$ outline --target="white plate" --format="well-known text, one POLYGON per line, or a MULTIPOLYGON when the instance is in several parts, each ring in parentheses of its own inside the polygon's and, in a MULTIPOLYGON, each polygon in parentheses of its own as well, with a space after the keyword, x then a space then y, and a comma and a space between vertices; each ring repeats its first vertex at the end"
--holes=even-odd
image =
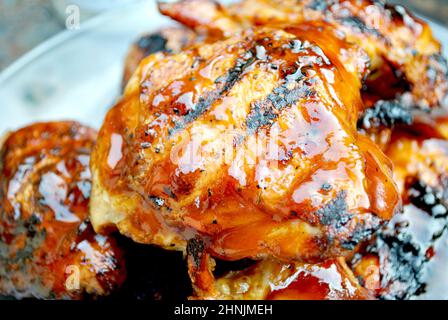
MULTIPOLYGON (((98 129, 106 111, 113 105, 119 95, 124 58, 130 44, 141 34, 174 23, 159 14, 154 1, 145 0, 140 3, 134 4, 102 15, 82 24, 80 30, 66 31, 45 42, 17 61, 0 75, 0 134, 8 130, 12 130, 36 121, 75 119, 98 129)), ((436 37, 444 44, 446 56, 448 45, 448 29, 430 21, 436 37)))

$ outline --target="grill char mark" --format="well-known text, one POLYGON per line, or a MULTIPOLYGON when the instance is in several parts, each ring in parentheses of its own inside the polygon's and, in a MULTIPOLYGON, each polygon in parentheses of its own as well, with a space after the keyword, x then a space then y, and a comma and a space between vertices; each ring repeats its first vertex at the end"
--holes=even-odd
POLYGON ((167 39, 160 33, 154 33, 156 34, 151 34, 143 37, 138 40, 137 44, 138 48, 142 49, 144 51, 145 55, 146 56, 147 56, 151 54, 163 51, 169 51, 166 46, 167 44, 167 39))
POLYGON ((187 253, 193 260, 196 267, 197 268, 199 268, 202 260, 203 255, 205 251, 205 243, 199 238, 193 238, 188 241, 187 248, 187 253))
POLYGON ((295 54, 299 54, 298 59, 294 64, 283 68, 284 77, 284 82, 278 86, 264 99, 252 103, 251 110, 246 120, 246 126, 248 134, 252 135, 261 127, 272 124, 275 119, 279 116, 282 110, 295 104, 301 99, 311 97, 317 93, 312 83, 313 79, 306 79, 306 69, 315 65, 322 66, 331 66, 332 64, 320 47, 306 41, 302 42, 299 40, 291 40, 288 49, 295 54))
POLYGON ((436 225, 444 221, 442 229, 437 228, 433 230, 432 238, 428 240, 422 240, 418 233, 415 229, 408 227, 413 223, 412 216, 408 216, 398 213, 400 218, 397 222, 392 221, 377 232, 375 242, 367 248, 367 252, 374 253, 380 257, 380 265, 382 272, 382 286, 385 290, 381 292, 381 299, 409 299, 420 295, 426 292, 427 281, 430 276, 429 266, 432 260, 431 252, 447 229, 446 224, 447 214, 438 214, 442 205, 446 210, 447 189, 448 183, 446 179, 442 178, 440 187, 432 187, 415 178, 409 178, 406 182, 406 198, 409 203, 423 211, 419 214, 425 215, 427 219, 436 225))
POLYGON ((230 91, 235 84, 240 80, 244 72, 252 63, 256 61, 256 58, 253 53, 254 47, 245 53, 242 57, 237 59, 235 65, 228 71, 226 76, 218 78, 215 82, 219 87, 215 90, 207 93, 202 97, 200 97, 194 107, 194 110, 188 113, 181 118, 180 121, 175 124, 173 130, 171 130, 170 135, 186 127, 190 123, 194 121, 207 111, 216 100, 220 99, 225 94, 230 91))
POLYGON ((382 37, 382 34, 377 30, 369 27, 359 18, 354 16, 350 16, 348 17, 343 17, 336 19, 338 20, 344 25, 351 28, 356 31, 360 33, 366 34, 370 34, 380 38, 382 37))
POLYGON ((413 120, 412 110, 399 101, 395 100, 388 101, 380 100, 373 107, 366 110, 363 115, 359 118, 358 123, 358 128, 363 128, 367 130, 371 128, 387 127, 388 128, 394 127, 396 124, 400 124, 411 125, 413 120))
POLYGON ((270 93, 266 99, 254 102, 250 113, 246 120, 247 133, 254 134, 259 128, 272 123, 279 115, 281 110, 294 104, 304 97, 310 96, 315 92, 311 87, 306 85, 293 88, 294 89, 289 89, 287 83, 277 87, 270 93))

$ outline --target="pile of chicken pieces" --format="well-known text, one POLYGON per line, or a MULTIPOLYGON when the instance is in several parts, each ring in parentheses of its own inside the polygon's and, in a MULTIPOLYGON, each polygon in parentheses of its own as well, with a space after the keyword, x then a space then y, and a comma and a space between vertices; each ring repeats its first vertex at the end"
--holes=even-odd
POLYGON ((374 0, 245 0, 225 6, 211 0, 183 0, 159 4, 160 12, 181 24, 143 36, 128 52, 123 79, 123 97, 108 113, 98 133, 74 122, 38 123, 7 135, 0 153, 0 294, 7 296, 70 299, 112 295, 126 285, 126 248, 117 243, 116 232, 140 245, 182 252, 192 288, 191 299, 405 299, 431 294, 447 297, 448 279, 434 280, 447 255, 448 175, 448 65, 428 25, 401 7, 374 0), (69 286, 74 266, 79 280, 74 289, 69 286))

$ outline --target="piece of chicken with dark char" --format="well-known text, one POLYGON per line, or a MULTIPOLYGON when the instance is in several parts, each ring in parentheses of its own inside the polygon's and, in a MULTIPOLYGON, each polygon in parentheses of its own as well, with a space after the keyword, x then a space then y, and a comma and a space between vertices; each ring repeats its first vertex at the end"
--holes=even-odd
POLYGON ((107 230, 111 226, 138 242, 154 244, 170 249, 188 251, 192 280, 207 282, 207 274, 199 272, 208 255, 225 260, 275 258, 285 261, 313 262, 346 255, 394 214, 399 205, 399 195, 392 179, 390 162, 368 138, 357 133, 356 122, 362 103, 360 95, 361 79, 365 75, 367 58, 362 51, 340 39, 320 24, 306 24, 282 29, 265 28, 249 29, 240 34, 209 44, 193 45, 179 54, 157 53, 145 59, 129 82, 123 99, 108 113, 101 129, 91 162, 93 181, 91 212, 92 223, 97 231, 107 230))
POLYGON ((404 204, 404 212, 397 213, 389 223, 378 230, 371 239, 360 246, 349 261, 356 277, 341 258, 314 264, 281 264, 273 260, 232 262, 231 266, 219 260, 204 264, 202 272, 208 273, 207 268, 213 269, 214 278, 208 278, 212 283, 208 285, 197 283, 195 289, 195 299, 265 299, 270 298, 293 299, 367 299, 371 298, 394 299, 437 299, 445 296, 448 288, 448 279, 443 271, 448 259, 447 251, 448 237, 447 227, 448 217, 448 177, 446 173, 448 169, 448 117, 441 115, 433 115, 419 114, 412 126, 396 126, 382 146, 394 164, 394 172, 404 204))
POLYGON ((431 28, 423 21, 415 17, 401 6, 388 4, 384 1, 370 0, 335 1, 331 0, 243 0, 227 6, 223 6, 212 0, 182 0, 175 3, 158 2, 162 13, 201 33, 206 33, 212 36, 228 37, 238 31, 252 26, 273 25, 289 25, 300 24, 316 21, 328 23, 339 37, 357 44, 367 52, 370 58, 369 74, 365 87, 364 98, 368 108, 379 101, 397 99, 404 108, 418 107, 425 109, 437 107, 448 107, 448 68, 446 60, 442 55, 440 43, 432 36, 431 28))
POLYGON ((31 297, 46 299, 81 299, 87 295, 94 296, 106 295, 119 288, 125 277, 125 273, 121 250, 117 247, 112 237, 95 234, 89 222, 88 209, 91 187, 89 164, 91 148, 96 138, 96 131, 73 122, 55 122, 34 124, 9 134, 3 144, 0 155, 0 295, 18 298, 31 297))
POLYGON ((398 214, 385 226, 378 231, 373 240, 353 258, 352 264, 356 275, 361 279, 361 283, 376 293, 378 297, 385 299, 439 299, 446 296, 448 280, 443 270, 448 260, 447 252, 448 234, 446 226, 448 222, 448 130, 448 118, 444 116, 430 117, 423 115, 417 117, 413 126, 402 126, 393 130, 390 140, 385 146, 386 153, 394 163, 394 176, 402 195, 404 206, 403 212, 398 214), (376 280, 372 282, 372 276, 376 277, 378 275, 376 280))

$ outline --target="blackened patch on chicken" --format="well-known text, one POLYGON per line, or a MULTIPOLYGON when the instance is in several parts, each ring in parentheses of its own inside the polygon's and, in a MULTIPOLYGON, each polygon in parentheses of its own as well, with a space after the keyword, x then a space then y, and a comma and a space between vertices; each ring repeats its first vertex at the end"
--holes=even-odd
MULTIPOLYGON (((16 255, 11 257, 9 250, 6 250, 8 245, 7 237, 0 237, 0 263, 3 265, 6 273, 15 264, 19 263, 23 269, 28 259, 32 258, 34 252, 40 247, 41 247, 46 238, 46 229, 40 226, 40 221, 38 217, 33 214, 27 219, 21 219, 16 222, 16 227, 9 236, 17 237, 21 235, 26 234, 25 242, 22 248, 17 251, 16 255)), ((2 274, 3 270, 0 270, 0 277, 2 274)), ((6 275, 2 275, 4 276, 6 279, 6 275)))
POLYGON ((346 199, 347 193, 346 191, 340 191, 335 198, 318 210, 317 210, 316 215, 322 224, 329 227, 329 231, 327 234, 327 239, 330 243, 339 238, 339 240, 341 247, 347 250, 353 250, 357 245, 371 237, 380 227, 381 220, 373 214, 368 213, 364 214, 364 218, 357 221, 351 232, 348 235, 345 231, 351 228, 350 223, 354 215, 348 211, 346 199))
MULTIPOLYGON (((229 70, 223 82, 224 84, 221 90, 219 90, 223 93, 229 91, 234 85, 238 80, 246 68, 254 62, 255 60, 254 53, 253 55, 252 51, 247 51, 243 57, 237 59, 235 64, 234 67, 229 70)), ((222 79, 218 79, 217 82, 221 82, 222 79)))
POLYGON ((423 270, 424 264, 427 259, 424 252, 413 240, 410 234, 402 232, 398 229, 395 230, 385 229, 377 236, 376 245, 380 259, 381 272, 383 276, 381 286, 389 289, 381 297, 385 299, 407 299, 423 291, 425 286, 421 279, 421 274, 423 270))
POLYGON ((287 107, 291 107, 302 99, 309 98, 316 94, 314 83, 315 78, 306 78, 306 72, 307 68, 317 65, 321 67, 324 65, 331 66, 331 62, 319 46, 314 45, 307 41, 296 40, 291 40, 286 47, 296 54, 300 53, 305 54, 299 56, 295 65, 283 66, 282 70, 280 70, 283 75, 284 80, 282 84, 278 86, 264 99, 252 103, 250 112, 246 120, 246 124, 248 135, 253 134, 261 127, 271 124, 279 115, 281 111, 287 107))
POLYGON ((152 34, 146 35, 140 38, 137 43, 138 48, 144 51, 145 55, 145 56, 162 51, 167 51, 166 45, 167 43, 167 39, 160 33, 156 33, 152 34))
POLYGON ((195 264, 197 268, 199 268, 205 248, 205 245, 203 241, 199 238, 193 238, 188 241, 187 248, 187 252, 188 256, 192 257, 195 264))
POLYGON ((159 208, 161 208, 165 203, 165 202, 162 198, 154 196, 149 196, 149 198, 154 205, 159 208))
POLYGON ((410 202, 417 207, 423 210, 432 216, 436 218, 448 217, 448 183, 447 179, 443 179, 444 188, 436 188, 425 184, 418 180, 411 180, 406 182, 408 193, 408 198, 410 202))
POLYGON ((373 128, 386 127, 390 128, 397 124, 404 124, 408 125, 412 124, 413 120, 413 116, 411 110, 406 106, 396 100, 387 101, 381 100, 375 104, 373 108, 368 108, 364 113, 358 120, 358 128, 369 129, 373 128))
POLYGON ((416 179, 411 179, 405 183, 407 192, 404 200, 411 204, 406 205, 403 213, 398 213, 389 224, 380 229, 376 234, 376 240, 372 245, 368 246, 367 251, 378 255, 380 259, 381 281, 381 292, 380 297, 384 299, 408 299, 426 293, 428 274, 432 262, 433 254, 430 254, 438 244, 442 235, 447 231, 447 215, 443 213, 447 197, 446 190, 448 190, 446 182, 441 183, 441 188, 431 187, 416 179))
POLYGON ((317 211, 316 213, 319 218, 321 223, 325 225, 335 227, 333 228, 338 229, 345 225, 350 219, 353 216, 347 210, 346 195, 346 191, 340 191, 335 198, 328 203, 317 211))
POLYGON ((255 133, 260 127, 270 124, 279 116, 281 110, 287 107, 293 106, 296 103, 301 99, 309 97, 315 93, 313 87, 304 81, 299 81, 303 78, 297 75, 300 69, 296 69, 295 72, 289 75, 288 81, 277 87, 263 100, 252 103, 251 110, 246 120, 246 125, 248 133, 251 134, 255 133), (291 88, 291 82, 297 81, 293 88, 291 88))
POLYGON ((342 17, 338 19, 343 24, 360 33, 369 34, 370 34, 374 35, 378 37, 382 37, 382 36, 378 31, 378 30, 368 27, 362 20, 355 16, 350 16, 346 17, 342 17))
POLYGON ((376 220, 368 226, 361 222, 357 224, 353 232, 350 237, 341 241, 341 247, 348 250, 354 250, 357 245, 368 239, 379 229, 380 225, 380 221, 373 216, 371 217, 376 220))
POLYGON ((249 67, 256 59, 251 49, 245 53, 242 57, 237 59, 235 65, 228 71, 226 76, 218 78, 215 82, 217 85, 217 89, 207 93, 202 97, 200 97, 193 110, 188 113, 175 124, 174 129, 169 132, 172 134, 183 128, 188 124, 196 120, 200 116, 216 101, 231 89, 237 82, 247 67, 249 67))

